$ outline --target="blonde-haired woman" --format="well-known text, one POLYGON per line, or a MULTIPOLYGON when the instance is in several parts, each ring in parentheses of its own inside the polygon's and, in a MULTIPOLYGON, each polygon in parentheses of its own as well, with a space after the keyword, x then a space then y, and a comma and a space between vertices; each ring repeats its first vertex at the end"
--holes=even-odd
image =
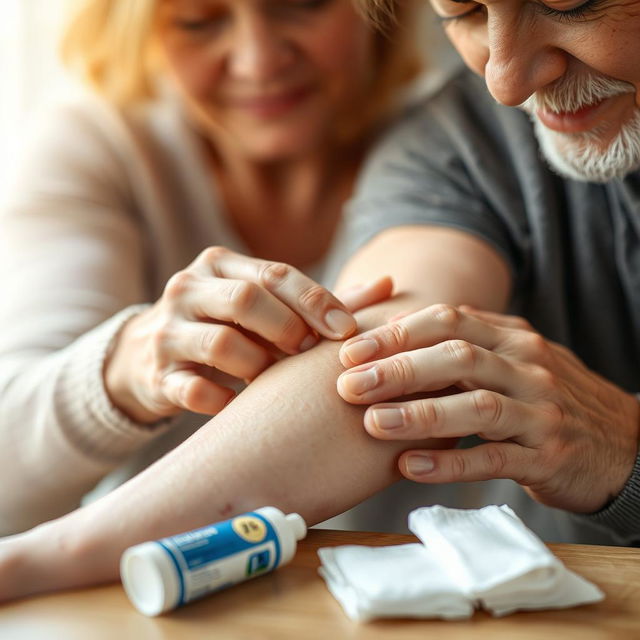
POLYGON ((378 128, 392 112, 394 100, 419 68, 409 23, 402 16, 384 37, 371 28, 348 0, 87 0, 79 7, 67 31, 63 47, 65 58, 95 90, 79 101, 61 108, 38 134, 0 221, 0 435, 0 483, 14 488, 0 496, 0 535, 21 531, 74 509, 96 484, 98 494, 117 486, 182 441, 233 399, 240 381, 251 381, 281 356, 308 350, 321 338, 340 339, 356 330, 351 310, 388 295, 389 281, 382 280, 346 296, 345 305, 316 282, 331 283, 345 259, 348 245, 341 217, 363 157, 378 128))

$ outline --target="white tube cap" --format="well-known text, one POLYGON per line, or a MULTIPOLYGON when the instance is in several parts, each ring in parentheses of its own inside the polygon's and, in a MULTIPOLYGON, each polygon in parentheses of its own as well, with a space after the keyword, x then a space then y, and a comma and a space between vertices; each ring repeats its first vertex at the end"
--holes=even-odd
POLYGON ((176 569, 167 552, 157 542, 148 542, 127 549, 122 556, 120 564, 120 572, 123 585, 128 597, 134 606, 142 613, 148 616, 155 616, 172 609, 177 605, 179 594, 179 580, 176 569))
POLYGON ((301 540, 306 536, 307 532, 307 526, 305 520, 298 513, 292 513, 285 516, 285 519, 289 525, 293 533, 296 540, 301 540))

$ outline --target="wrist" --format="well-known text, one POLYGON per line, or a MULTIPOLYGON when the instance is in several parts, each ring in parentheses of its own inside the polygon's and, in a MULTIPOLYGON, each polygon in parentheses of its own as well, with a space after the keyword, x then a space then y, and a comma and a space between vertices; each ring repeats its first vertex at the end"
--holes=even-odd
POLYGON ((50 543, 44 539, 41 532, 50 522, 45 525, 41 525, 25 532, 0 539, 0 602, 8 601, 41 592, 50 590, 49 577, 60 573, 51 565, 55 562, 55 554, 50 543))
POLYGON ((133 422, 141 424, 151 424, 165 417, 153 412, 143 405, 134 392, 131 376, 133 370, 132 357, 137 351, 132 337, 135 332, 136 324, 140 321, 141 313, 128 319, 114 336, 105 356, 103 367, 103 380, 106 393, 112 405, 133 422))

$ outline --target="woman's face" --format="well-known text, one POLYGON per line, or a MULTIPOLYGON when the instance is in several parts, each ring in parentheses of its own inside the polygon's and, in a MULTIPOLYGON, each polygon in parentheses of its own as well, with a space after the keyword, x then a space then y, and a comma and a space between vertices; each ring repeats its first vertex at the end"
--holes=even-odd
POLYGON ((371 85, 374 71, 374 35, 354 9, 350 0, 160 0, 159 16, 160 42, 170 72, 198 124, 214 142, 258 161, 280 160, 317 150, 330 139, 336 124, 361 107, 371 85))

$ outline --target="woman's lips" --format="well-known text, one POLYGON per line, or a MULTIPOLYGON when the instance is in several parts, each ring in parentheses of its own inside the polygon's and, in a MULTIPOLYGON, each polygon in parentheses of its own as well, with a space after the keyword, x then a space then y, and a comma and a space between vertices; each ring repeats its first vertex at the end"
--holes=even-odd
POLYGON ((594 128, 599 122, 601 113, 611 101, 614 98, 608 98, 597 103, 583 107, 575 112, 555 112, 547 110, 543 108, 537 110, 536 114, 540 121, 548 128, 561 133, 578 133, 587 131, 594 128))
POLYGON ((297 106, 307 98, 311 91, 306 88, 302 88, 273 95, 254 96, 248 97, 230 99, 227 104, 234 109, 239 109, 259 118, 272 118, 281 116, 297 106))

